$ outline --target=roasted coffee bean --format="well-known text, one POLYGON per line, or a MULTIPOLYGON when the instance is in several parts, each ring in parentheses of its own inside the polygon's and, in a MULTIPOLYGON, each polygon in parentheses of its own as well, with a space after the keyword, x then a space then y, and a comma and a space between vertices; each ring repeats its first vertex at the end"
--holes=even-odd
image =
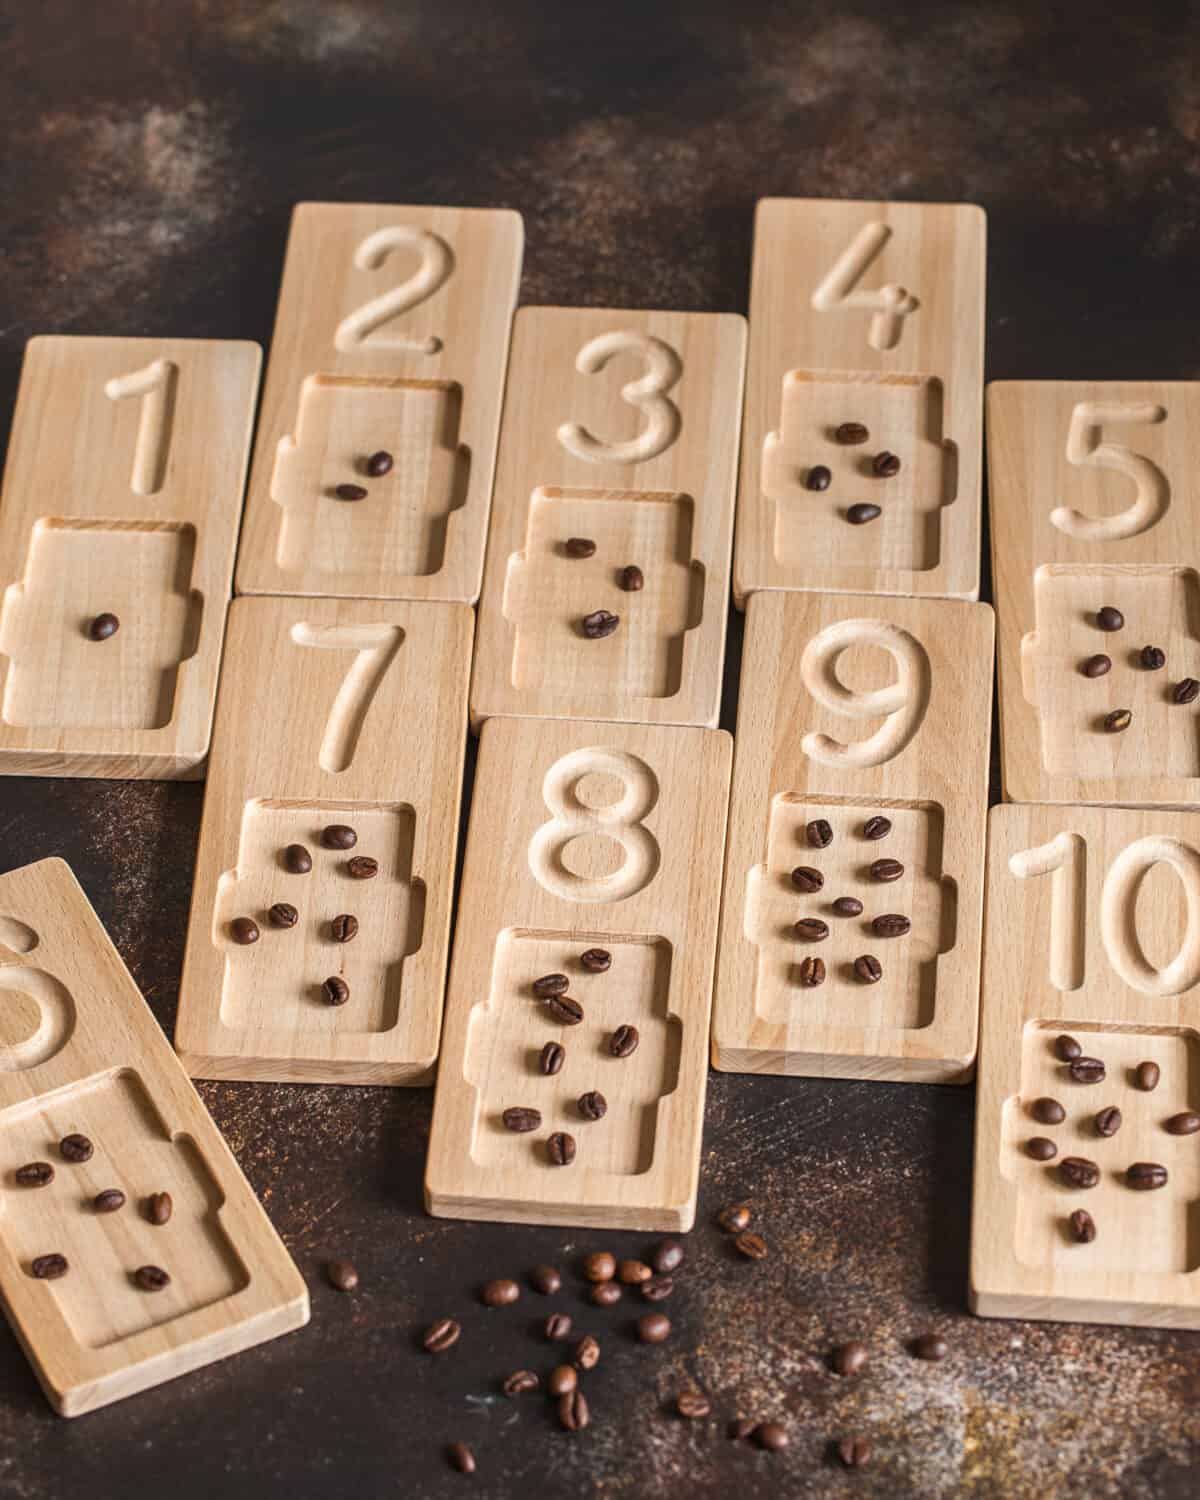
POLYGON ((596 542, 589 538, 573 537, 567 539, 564 545, 564 551, 566 555, 574 559, 587 559, 595 555, 596 549, 596 542))
POLYGON ((1058 1175, 1065 1185, 1078 1189, 1094 1188, 1100 1180, 1100 1172, 1096 1163, 1081 1157, 1070 1156, 1064 1158, 1057 1166, 1058 1175))
POLYGON ((1090 1243, 1095 1240, 1097 1232, 1095 1223, 1091 1215, 1086 1210, 1078 1209, 1070 1214, 1068 1223, 1073 1239, 1079 1243, 1090 1243))
POLYGON ((1178 705, 1187 705, 1193 703, 1200 695, 1200 681, 1194 678, 1189 677, 1181 680, 1174 687, 1172 694, 1173 702, 1178 705))
POLYGON ((537 1390, 540 1386, 540 1380, 536 1373, 530 1370, 523 1369, 514 1372, 507 1377, 503 1383, 502 1388, 504 1395, 511 1398, 537 1390))
POLYGON ((1120 610, 1112 606, 1103 606, 1097 611, 1096 624, 1099 629, 1106 632, 1113 632, 1121 630, 1125 623, 1124 617, 1120 610))
POLYGON ((538 1129, 542 1122, 541 1112, 535 1108, 517 1106, 506 1108, 502 1114, 502 1121, 506 1129, 516 1133, 527 1133, 538 1129))
POLYGON ((591 1300, 596 1306, 609 1307, 621 1300, 623 1293, 619 1284, 614 1281, 607 1281, 594 1286, 590 1295, 591 1300))
POLYGON ((268 910, 268 920, 273 927, 281 929, 289 929, 295 926, 300 918, 296 907, 286 902, 276 902, 268 910))
POLYGON ((231 920, 229 929, 232 940, 239 945, 250 945, 255 943, 259 940, 260 934, 259 927, 253 919, 244 916, 231 920))
POLYGON ((321 844, 328 849, 343 851, 354 847, 357 842, 357 835, 354 829, 346 825, 335 824, 326 826, 321 833, 321 844))
POLYGON ((1098 1111, 1094 1118, 1094 1125, 1097 1133, 1104 1137, 1112 1137, 1118 1132, 1122 1123, 1122 1115, 1120 1110, 1114 1106, 1109 1106, 1098 1111))
POLYGON ((753 1437, 759 1447, 770 1452, 777 1452, 787 1447, 790 1441, 790 1436, 787 1429, 781 1423, 773 1422, 763 1422, 756 1425, 753 1432, 753 1437))
POLYGON ((855 526, 867 524, 881 516, 881 507, 872 503, 859 502, 852 505, 846 510, 846 521, 855 526))
POLYGON ((1152 1061, 1141 1061, 1135 1071, 1135 1081, 1138 1088, 1143 1091, 1152 1091, 1157 1088, 1161 1075, 1159 1065, 1152 1061))
POLYGON ((551 1341, 559 1341, 567 1339, 571 1334, 573 1327, 573 1322, 570 1316, 562 1313, 556 1313, 550 1315, 546 1320, 543 1330, 546 1338, 551 1341))
POLYGON ((569 979, 565 974, 553 973, 542 976, 533 982, 531 988, 534 995, 538 998, 546 999, 566 993, 569 987, 569 979))
POLYGON ((1081 670, 1084 676, 1091 679, 1096 679, 1109 673, 1112 665, 1111 658, 1103 653, 1091 655, 1082 663, 1081 670))
POLYGON ((866 1345, 860 1341, 851 1341, 834 1349, 831 1361, 834 1372, 841 1376, 851 1376, 859 1373, 869 1361, 869 1352, 866 1345))
POLYGON ((441 1353, 451 1348, 459 1339, 461 1332, 461 1325, 453 1318, 441 1318, 428 1327, 423 1336, 423 1346, 426 1351, 433 1353, 441 1353))
POLYGON ((124 1206, 126 1199, 126 1195, 121 1189, 105 1189, 97 1194, 93 1200, 93 1207, 96 1213, 105 1214, 115 1212, 124 1206))
POLYGON ((676 1399, 676 1410, 680 1416, 690 1420, 704 1419, 711 1414, 711 1405, 707 1397, 700 1392, 692 1390, 688 1390, 679 1393, 676 1399))
POLYGON ((572 1164, 576 1155, 576 1143, 574 1137, 566 1132, 555 1132, 548 1139, 546 1145, 547 1156, 552 1165, 563 1166, 572 1164))
POLYGON ((1056 1039, 1054 1046, 1056 1056, 1063 1062, 1071 1062, 1081 1057, 1082 1053, 1082 1048, 1079 1042, 1069 1035, 1063 1034, 1056 1039))
POLYGON ((99 642, 110 638, 117 633, 120 626, 120 622, 117 616, 110 612, 104 612, 94 617, 88 627, 88 635, 92 641, 99 642))
POLYGON ((673 1278, 669 1275, 657 1275, 642 1284, 640 1290, 644 1299, 651 1302, 665 1300, 672 1295, 674 1289, 673 1278))
POLYGON ((32 1260, 30 1268, 33 1277, 37 1279, 48 1280, 58 1279, 65 1275, 69 1268, 69 1263, 64 1255, 57 1253, 49 1253, 37 1257, 32 1260))
POLYGON ((133 1274, 133 1279, 138 1289, 147 1292, 156 1292, 165 1289, 170 1283, 171 1278, 165 1270, 153 1265, 144 1265, 136 1270, 133 1274))
POLYGON ((375 478, 386 476, 393 469, 393 458, 391 453, 385 450, 377 450, 366 461, 365 468, 368 475, 375 478))
POLYGON ((1040 1123, 1048 1125, 1058 1125, 1064 1121, 1066 1112, 1060 1102, 1050 1097, 1043 1097, 1035 1100, 1031 1106, 1030 1111, 1032 1117, 1040 1123))
POLYGON ((607 1112, 607 1102, 604 1095, 598 1091, 592 1090, 583 1094, 578 1101, 578 1107, 581 1115, 586 1119, 593 1121, 597 1121, 603 1118, 607 1112))
POLYGON ((74 1164, 81 1164, 90 1160, 94 1152, 93 1144, 89 1138, 79 1133, 71 1133, 61 1139, 59 1146, 60 1153, 65 1161, 74 1164))
POLYGON ((145 1216, 151 1224, 161 1227, 168 1223, 171 1218, 173 1210, 173 1201, 170 1194, 166 1190, 148 1195, 145 1204, 145 1216))
POLYGON ((606 1251, 592 1253, 587 1256, 583 1264, 584 1274, 587 1280, 596 1283, 610 1281, 615 1277, 617 1269, 616 1257, 606 1251))
POLYGON ((824 876, 820 871, 814 868, 805 866, 797 866, 791 873, 791 882, 796 889, 807 894, 817 893, 824 887, 824 876))
POLYGON ((664 1342, 671 1334, 671 1321, 665 1314, 660 1312, 652 1312, 642 1315, 637 1321, 636 1327, 639 1340, 644 1343, 656 1344, 664 1342))
POLYGON ((864 823, 862 831, 863 837, 870 841, 878 841, 884 838, 891 832, 892 824, 889 819, 881 815, 875 815, 864 823))
POLYGON ((612 965, 612 956, 609 951, 601 948, 589 948, 580 955, 580 965, 589 973, 597 974, 606 972, 612 965))
POLYGON ((1043 1162, 1049 1161, 1057 1156, 1058 1148, 1052 1140, 1044 1137, 1035 1137, 1028 1140, 1026 1144, 1026 1154, 1036 1161, 1043 1162))
POLYGON ((832 474, 828 467, 821 465, 815 465, 808 469, 805 481, 805 486, 809 491, 820 492, 828 490, 832 481, 832 474))
POLYGON ((584 636, 589 639, 601 639, 612 635, 618 628, 621 617, 604 609, 599 609, 585 616, 581 622, 581 629, 584 636))
POLYGON ((335 916, 330 925, 330 930, 333 940, 339 943, 348 943, 355 938, 359 930, 358 919, 353 915, 344 913, 335 916))
POLYGON ((1124 731, 1132 724, 1132 713, 1127 709, 1122 708, 1114 710, 1107 714, 1102 721, 1104 730, 1109 733, 1119 733, 1124 731))
POLYGON ((494 1308, 513 1304, 520 1298, 520 1285, 512 1278, 497 1278, 484 1283, 480 1290, 479 1296, 484 1305, 494 1308))
POLYGON ((802 918, 795 923, 793 927, 794 936, 799 940, 808 942, 819 941, 829 936, 829 928, 826 922, 818 918, 802 918))
POLYGON ((1191 1135, 1200 1131, 1200 1114, 1192 1111, 1186 1111, 1176 1114, 1166 1120, 1164 1124, 1165 1130, 1172 1135, 1181 1136, 1191 1135))
POLYGON ((582 1005, 569 994, 555 994, 546 1001, 546 1009, 553 1020, 562 1025, 572 1026, 580 1024, 584 1019, 584 1011, 582 1005))
POLYGON ((802 987, 810 988, 819 987, 826 979, 826 966, 822 959, 814 957, 806 957, 799 966, 799 982, 802 987))
POLYGON ((726 1430, 728 1438, 735 1441, 745 1440, 752 1436, 758 1425, 756 1419, 750 1418, 734 1418, 728 1425, 726 1430))
POLYGON ((367 497, 368 492, 366 488, 357 484, 344 482, 337 485, 334 490, 335 497, 341 500, 350 502, 359 501, 367 497))
POLYGON ((653 1274, 651 1267, 642 1261, 634 1259, 626 1259, 619 1263, 617 1273, 618 1278, 624 1285, 639 1285, 651 1279, 653 1274))
POLYGON ((947 1357, 949 1349, 947 1341, 939 1335, 932 1333, 927 1333, 914 1339, 911 1348, 915 1357, 922 1360, 932 1362, 939 1362, 947 1357))
POLYGON ((893 913, 889 913, 875 917, 872 922, 872 929, 877 936, 887 938, 901 937, 907 934, 911 928, 910 919, 905 915, 893 913))
POLYGON ((838 916, 844 918, 853 918, 861 915, 863 911, 863 902, 857 898, 848 896, 835 899, 832 904, 832 911, 838 916))
POLYGON ((768 1248, 762 1237, 756 1233, 747 1230, 737 1235, 734 1241, 735 1248, 745 1258, 755 1260, 764 1260, 768 1254, 768 1248))
POLYGON ((582 1391, 576 1390, 561 1397, 558 1404, 558 1418, 561 1426, 567 1431, 578 1431, 589 1425, 590 1415, 588 1404, 582 1391))
POLYGON ((369 856, 359 855, 351 858, 346 864, 346 872, 352 878, 358 880, 364 880, 376 878, 379 868, 377 860, 369 856))
POLYGON ((628 1024, 624 1024, 617 1027, 612 1034, 609 1041, 609 1051, 614 1057, 623 1059, 632 1055, 636 1050, 639 1044, 640 1038, 637 1028, 628 1024))
POLYGON ((1145 645, 1139 655, 1139 663, 1142 668, 1149 671, 1158 670, 1164 667, 1166 662, 1165 652, 1159 647, 1152 645, 1145 645))
POLYGON ((861 983, 873 984, 878 982, 882 977, 883 972, 881 964, 875 956, 870 954, 862 954, 854 960, 853 969, 856 977, 861 983))
POLYGON ((901 471, 901 461, 897 455, 885 450, 875 455, 871 466, 873 474, 877 477, 893 477, 901 471))
POLYGON ((448 1459, 452 1466, 459 1472, 466 1474, 473 1474, 476 1469, 476 1461, 471 1448, 466 1443, 456 1442, 450 1445, 447 1450, 448 1459))
POLYGON ((547 1042, 542 1049, 539 1058, 539 1072, 544 1076, 552 1076, 560 1072, 565 1060, 565 1050, 562 1045, 556 1042, 547 1042))
POLYGON ((685 1259, 685 1251, 683 1246, 678 1240, 668 1239, 655 1246, 650 1257, 652 1267, 657 1274, 668 1274, 678 1269, 685 1259))
POLYGON ((872 1446, 868 1440, 860 1436, 842 1438, 837 1445, 837 1451, 840 1462, 847 1468, 861 1468, 868 1464, 872 1455, 872 1446))
POLYGON ((34 1161, 17 1168, 14 1175, 17 1184, 24 1187, 41 1187, 50 1184, 54 1179, 55 1173, 53 1165, 47 1162, 39 1161, 34 1161))
POLYGON ((292 874, 308 874, 312 868, 312 859, 308 850, 302 845, 293 843, 285 847, 283 856, 285 867, 292 874))
POLYGON ((725 1231, 736 1234, 740 1233, 748 1227, 751 1219, 751 1210, 747 1204, 736 1204, 723 1209, 717 1216, 717 1224, 725 1231))
POLYGON ((644 586, 644 576, 642 570, 637 565, 628 565, 622 568, 618 576, 619 587, 625 592, 640 592, 644 586))
POLYGON ((905 866, 898 860, 885 858, 874 861, 870 867, 870 875, 876 882, 890 883, 900 879, 905 873, 905 866))
POLYGON ((1142 1191, 1158 1189, 1166 1185, 1168 1181, 1168 1173, 1165 1167, 1156 1163, 1138 1162, 1129 1166, 1126 1171, 1126 1183, 1131 1188, 1142 1191))
POLYGON ((336 1259, 327 1263, 325 1270, 328 1281, 334 1289, 343 1292, 355 1291, 359 1283, 359 1274, 353 1262, 346 1259, 336 1259))
POLYGON ((556 1267, 544 1264, 535 1267, 530 1274, 530 1282, 534 1289, 544 1295, 553 1295, 558 1293, 562 1286, 562 1275, 556 1267))
POLYGON ((550 1374, 547 1380, 547 1391, 550 1396, 558 1398, 569 1394, 577 1388, 578 1382, 577 1370, 572 1365, 564 1364, 556 1367, 550 1374))
POLYGON ((836 428, 834 434, 835 441, 842 445, 859 445, 869 440, 869 430, 863 423, 852 421, 840 423, 836 428))
POLYGON ((1101 1060, 1088 1057, 1079 1056, 1069 1063, 1068 1068, 1071 1079, 1079 1084, 1092 1085, 1102 1082, 1106 1076, 1105 1064, 1101 1060))
POLYGON ((340 976, 331 976, 323 982, 322 991, 326 1003, 332 1006, 339 1006, 345 1004, 351 995, 348 983, 340 976))
POLYGON ((834 836, 832 828, 828 821, 824 819, 816 819, 807 823, 805 831, 808 845, 814 848, 825 848, 832 844, 834 836))

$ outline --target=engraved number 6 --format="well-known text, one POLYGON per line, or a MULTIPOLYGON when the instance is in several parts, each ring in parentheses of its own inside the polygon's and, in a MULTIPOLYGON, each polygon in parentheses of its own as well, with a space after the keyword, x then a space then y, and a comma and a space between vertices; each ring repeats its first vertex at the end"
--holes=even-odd
POLYGON ((582 374, 594 374, 603 370, 614 357, 627 353, 639 354, 647 364, 646 374, 622 387, 622 399, 639 410, 646 419, 646 425, 636 438, 623 442, 610 442, 596 437, 578 422, 565 422, 558 428, 558 439, 575 457, 593 462, 641 463, 659 455, 676 441, 681 427, 681 415, 675 403, 665 394, 678 382, 682 373, 682 360, 672 347, 656 337, 629 332, 613 332, 592 338, 577 354, 576 369, 582 374))

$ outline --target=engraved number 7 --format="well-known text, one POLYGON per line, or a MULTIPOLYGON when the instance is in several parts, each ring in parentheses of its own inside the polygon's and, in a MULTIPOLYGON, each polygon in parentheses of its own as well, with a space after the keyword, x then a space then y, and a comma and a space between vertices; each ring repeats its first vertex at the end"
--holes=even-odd
POLYGON ((333 773, 343 772, 352 763, 365 720, 376 693, 402 642, 404 631, 395 625, 319 625, 300 623, 292 627, 291 638, 297 646, 321 649, 351 651, 355 654, 332 704, 327 718, 318 759, 322 770, 333 773))

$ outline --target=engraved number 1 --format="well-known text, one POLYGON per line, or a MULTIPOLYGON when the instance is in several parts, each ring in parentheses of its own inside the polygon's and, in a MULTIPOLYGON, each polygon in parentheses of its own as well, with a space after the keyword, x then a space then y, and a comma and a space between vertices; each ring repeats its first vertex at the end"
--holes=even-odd
POLYGON ((105 386, 105 396, 114 401, 137 397, 141 404, 140 417, 130 480, 131 489, 137 494, 147 496, 158 493, 165 479, 173 428, 178 368, 171 360, 158 359, 138 370, 109 380, 105 386))

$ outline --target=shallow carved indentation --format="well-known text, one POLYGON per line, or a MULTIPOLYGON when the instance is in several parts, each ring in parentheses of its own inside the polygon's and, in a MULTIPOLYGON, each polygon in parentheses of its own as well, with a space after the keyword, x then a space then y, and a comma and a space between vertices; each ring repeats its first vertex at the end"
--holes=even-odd
POLYGON ((1122 508, 1103 515, 1086 514, 1074 506, 1060 505, 1051 510, 1050 521, 1067 536, 1089 542, 1109 542, 1129 538, 1149 529, 1164 517, 1170 504, 1170 483, 1165 473, 1152 459, 1125 445, 1104 439, 1105 427, 1160 425, 1167 417, 1166 409, 1155 403, 1127 402, 1081 402, 1073 408, 1066 445, 1067 458, 1072 465, 1101 472, 1095 483, 1104 498, 1112 483, 1103 477, 1105 470, 1133 484, 1133 495, 1122 508))
MULTIPOLYGON (((57 978, 37 968, 15 964, 0 966, 0 1072, 21 1072, 40 1066, 61 1051, 72 1035, 76 1022, 76 1009, 72 995, 57 978)), ((0 935, 13 929, 0 925, 0 935)), ((11 924, 13 919, 5 918, 3 923, 11 924)))
POLYGON ((801 659, 801 678, 813 700, 837 715, 867 723, 884 720, 871 734, 859 740, 844 742, 824 732, 804 732, 800 746, 811 760, 831 768, 862 769, 881 765, 903 752, 918 731, 928 708, 932 687, 932 669, 926 649, 908 632, 885 620, 859 619, 832 623, 809 641, 801 659), (895 671, 881 686, 877 680, 881 660, 895 671), (855 667, 866 685, 860 686, 852 674, 855 667))

